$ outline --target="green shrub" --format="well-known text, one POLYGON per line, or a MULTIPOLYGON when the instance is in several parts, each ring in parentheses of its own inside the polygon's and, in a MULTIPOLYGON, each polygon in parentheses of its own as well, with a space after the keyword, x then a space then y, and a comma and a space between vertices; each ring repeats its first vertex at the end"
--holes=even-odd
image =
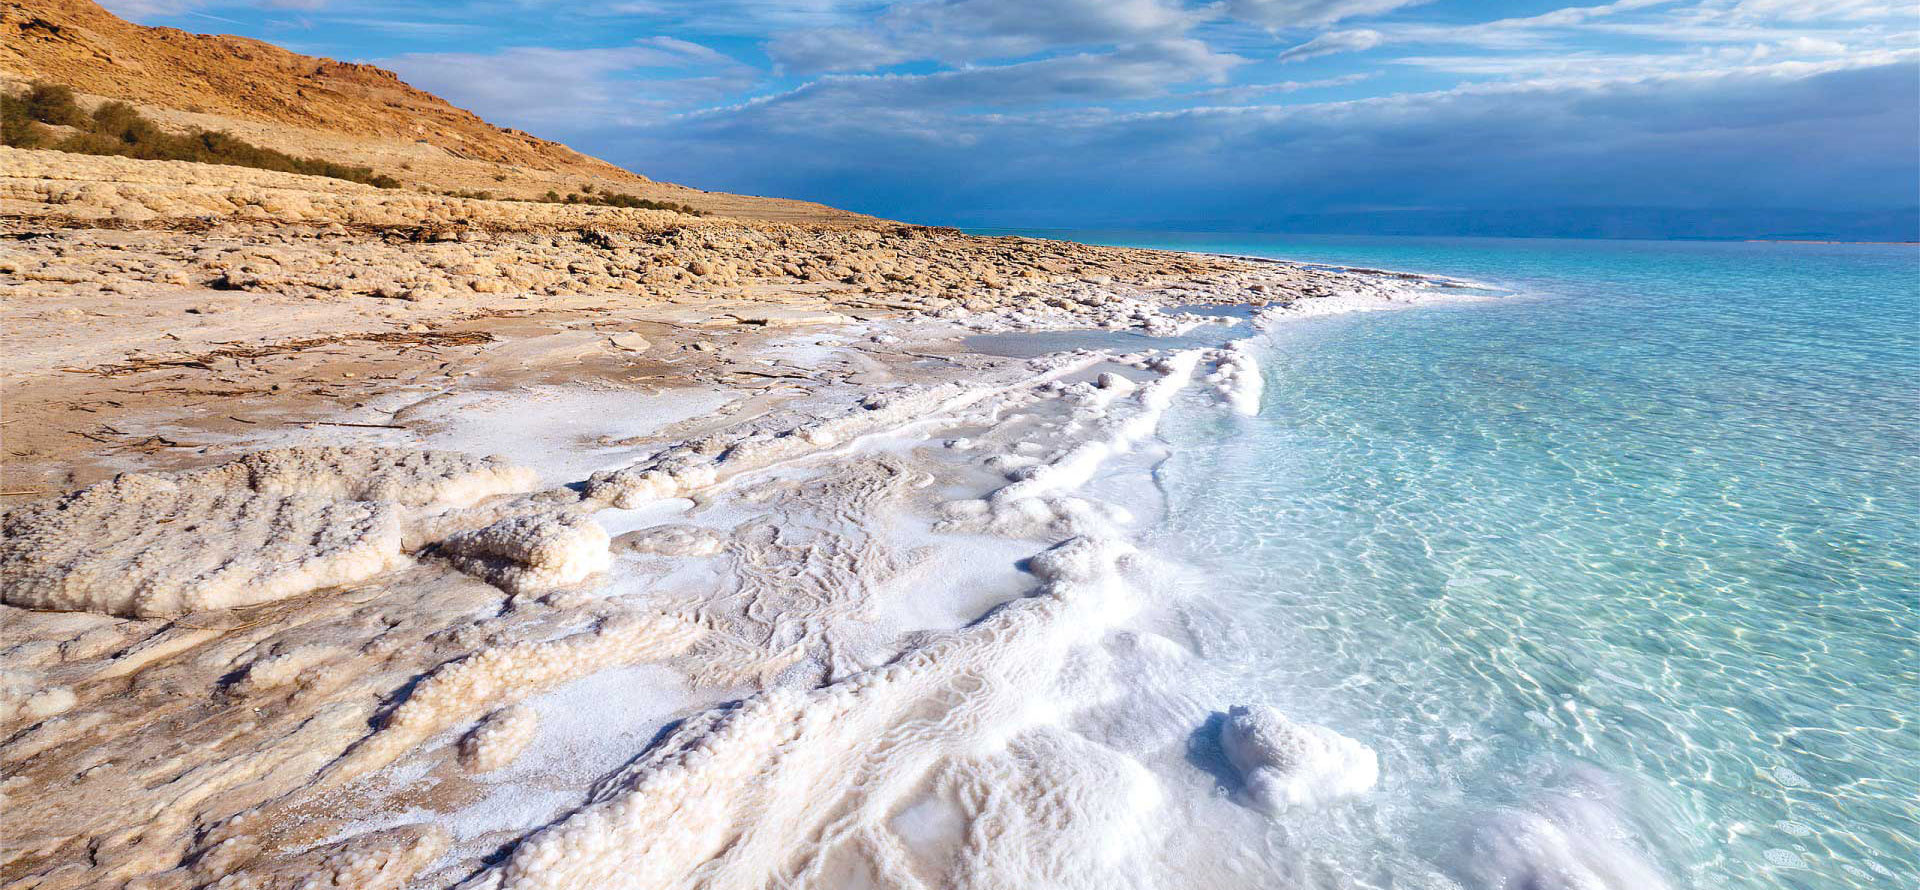
POLYGON ((666 210, 694 216, 705 216, 705 212, 681 203, 656 201, 628 194, 602 191, 597 194, 571 193, 563 197, 550 189, 542 200, 549 203, 581 204, 639 209, 666 210))
POLYGON ((52 131, 32 117, 25 102, 9 95, 0 97, 0 144, 18 148, 44 148, 55 140, 52 131))
POLYGON ((35 120, 48 124, 80 127, 85 125, 87 117, 79 105, 71 88, 64 85, 36 81, 29 88, 23 99, 29 115, 35 120))
POLYGON ((399 181, 373 172, 370 168, 294 156, 252 144, 224 132, 196 130, 181 134, 167 133, 126 102, 105 102, 89 115, 81 111, 70 88, 59 85, 36 83, 19 99, 8 98, 4 104, 5 143, 21 148, 47 148, 76 153, 120 156, 146 160, 178 160, 221 164, 336 178, 384 188, 398 188, 399 181), (45 124, 69 126, 80 130, 58 140, 45 124))

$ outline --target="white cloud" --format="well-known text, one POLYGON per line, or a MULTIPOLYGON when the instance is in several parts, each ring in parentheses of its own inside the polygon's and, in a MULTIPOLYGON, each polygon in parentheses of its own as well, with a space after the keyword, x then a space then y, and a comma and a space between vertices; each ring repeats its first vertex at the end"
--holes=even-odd
POLYGON ((1061 102, 1125 100, 1165 96, 1173 86, 1190 83, 1223 83, 1233 69, 1247 61, 1237 55, 1215 52, 1198 40, 1178 38, 1124 46, 1108 52, 1074 54, 1000 66, 971 66, 928 74, 830 75, 790 91, 762 98, 730 110, 753 106, 783 106, 785 115, 819 118, 866 115, 886 110, 916 115, 932 109, 963 107, 1029 107, 1061 102))
POLYGON ((715 102, 752 86, 760 77, 756 71, 706 46, 671 37, 657 36, 614 47, 577 49, 514 47, 490 53, 413 53, 380 60, 409 82, 493 119, 522 125, 577 126, 644 123, 690 107, 715 102))
POLYGON ((1228 0, 1227 13, 1236 18, 1273 28, 1297 28, 1323 26, 1351 18, 1379 15, 1430 0, 1228 0))
POLYGON ((1276 58, 1283 62, 1298 62, 1322 56, 1340 53, 1362 51, 1376 47, 1384 40, 1379 31, 1367 29, 1328 32, 1282 52, 1276 58))
POLYGON ((868 70, 911 60, 930 59, 951 63, 1017 57, 1051 49, 1131 43, 1180 36, 1207 16, 1206 10, 1188 10, 1174 0, 934 0, 890 5, 868 25, 796 30, 775 36, 767 45, 768 54, 787 69, 800 72, 868 70))

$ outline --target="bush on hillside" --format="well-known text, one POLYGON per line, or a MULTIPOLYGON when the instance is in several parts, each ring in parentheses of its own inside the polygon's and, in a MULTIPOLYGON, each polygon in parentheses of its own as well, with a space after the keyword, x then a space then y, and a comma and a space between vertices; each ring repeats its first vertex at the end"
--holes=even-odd
POLYGON ((86 118, 85 112, 81 109, 71 88, 63 85, 35 82, 22 98, 28 114, 35 120, 48 124, 79 127, 84 125, 86 118))
POLYGON ((56 140, 53 131, 32 117, 25 102, 10 96, 0 97, 0 143, 12 147, 33 149, 46 147, 56 140))
POLYGON ((294 156, 252 144, 222 131, 195 130, 181 134, 167 133, 126 102, 105 102, 89 115, 80 109, 69 87, 35 83, 23 97, 6 99, 3 116, 6 145, 22 148, 44 148, 86 154, 119 156, 147 160, 179 160, 229 165, 334 178, 385 188, 399 188, 398 180, 374 173, 370 168, 294 156), (61 137, 48 124, 75 128, 80 131, 61 137))

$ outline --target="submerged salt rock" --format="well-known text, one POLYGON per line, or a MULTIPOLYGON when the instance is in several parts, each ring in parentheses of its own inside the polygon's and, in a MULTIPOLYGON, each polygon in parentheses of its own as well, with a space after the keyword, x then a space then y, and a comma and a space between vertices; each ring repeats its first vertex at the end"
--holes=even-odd
POLYGON ((1222 730, 1222 745, 1229 762, 1241 774, 1253 802, 1270 815, 1292 807, 1313 807, 1338 798, 1360 794, 1372 788, 1378 780, 1378 758, 1371 749, 1324 726, 1296 723, 1270 706, 1233 706, 1222 730))
POLYGON ((471 771, 479 773, 491 772, 507 766, 527 748, 538 734, 539 723, 537 712, 521 703, 491 713, 460 741, 459 754, 460 763, 471 771))
POLYGON ((588 516, 570 513, 547 513, 509 517, 477 530, 456 534, 441 544, 441 551, 450 557, 456 568, 515 593, 539 591, 576 583, 609 566, 611 561, 610 538, 604 530, 588 516))
POLYGON ((22 608, 97 612, 128 617, 170 617, 197 611, 255 605, 372 577, 402 562, 403 520, 410 511, 469 503, 488 496, 532 487, 534 474, 498 459, 403 448, 283 448, 251 454, 225 465, 180 473, 132 473, 5 514, 0 566, 7 582, 0 600, 22 608))

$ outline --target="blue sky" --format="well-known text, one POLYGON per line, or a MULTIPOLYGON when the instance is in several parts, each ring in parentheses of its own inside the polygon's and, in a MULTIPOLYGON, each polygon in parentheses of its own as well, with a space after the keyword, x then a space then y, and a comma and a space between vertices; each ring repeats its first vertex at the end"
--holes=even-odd
POLYGON ((493 121, 558 139, 653 177, 712 189, 810 198, 896 218, 962 224, 1251 226, 1278 215, 1579 207, 1893 209, 1920 203, 1920 3, 1867 0, 1625 0, 1604 4, 1374 0, 919 0, 895 2, 656 0, 617 2, 322 0, 109 0, 106 6, 138 22, 263 38, 302 52, 378 64, 493 121))

